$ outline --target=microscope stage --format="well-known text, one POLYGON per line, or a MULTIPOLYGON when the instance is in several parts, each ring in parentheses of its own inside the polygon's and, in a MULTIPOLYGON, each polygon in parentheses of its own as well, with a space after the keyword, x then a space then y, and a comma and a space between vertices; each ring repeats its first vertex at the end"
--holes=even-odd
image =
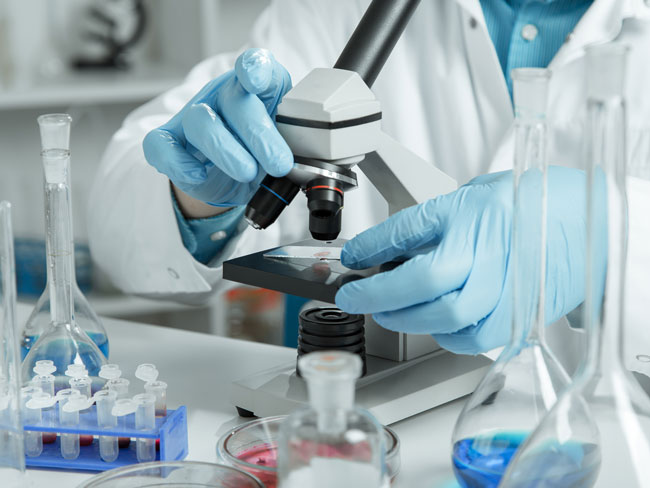
POLYGON ((223 278, 244 284, 268 289, 323 302, 334 303, 337 290, 345 283, 370 276, 379 272, 391 269, 397 263, 391 263, 363 270, 351 270, 342 265, 339 259, 341 249, 346 241, 342 238, 331 241, 319 241, 311 239, 236 258, 223 263, 223 278))

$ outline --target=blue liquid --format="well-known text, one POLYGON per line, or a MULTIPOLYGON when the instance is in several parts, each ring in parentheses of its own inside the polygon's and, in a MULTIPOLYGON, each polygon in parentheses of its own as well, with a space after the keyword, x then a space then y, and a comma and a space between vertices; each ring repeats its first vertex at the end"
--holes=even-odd
MULTIPOLYGON (((520 488, 569 488, 588 488, 594 485, 600 466, 600 453, 597 445, 593 444, 569 443, 561 444, 554 442, 538 448, 537 452, 523 459, 517 472, 517 476, 511 480, 511 485, 520 488)), ((516 451, 528 434, 519 432, 505 432, 492 436, 483 436, 459 441, 453 447, 453 466, 456 477, 463 488, 496 488, 516 451)))
MULTIPOLYGON (((97 346, 105 357, 108 359, 109 348, 109 344, 108 339, 104 334, 93 332, 86 332, 90 338, 97 346)), ((28 336, 24 337, 21 346, 21 360, 24 360, 31 348, 36 342, 39 336, 33 335, 35 336, 28 336)), ((46 358, 49 359, 55 359, 53 358, 46 358)))

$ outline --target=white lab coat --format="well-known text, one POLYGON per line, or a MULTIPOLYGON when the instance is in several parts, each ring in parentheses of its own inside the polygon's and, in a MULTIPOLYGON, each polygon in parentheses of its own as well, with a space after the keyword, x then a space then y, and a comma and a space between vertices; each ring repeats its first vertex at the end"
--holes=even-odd
MULTIPOLYGON (((384 131, 463 184, 478 174, 511 168, 513 111, 504 78, 478 0, 423 0, 372 89, 382 103, 384 131)), ((230 284, 222 281, 220 264, 223 260, 308 237, 306 205, 299 196, 272 227, 263 232, 241 226, 241 231, 209 267, 195 261, 183 246, 173 210, 168 179, 146 163, 141 145, 145 133, 169 120, 207 81, 232 68, 237 53, 214 56, 195 67, 184 83, 132 112, 108 146, 93 189, 87 218, 92 256, 118 287, 129 293, 171 298, 194 303, 206 300, 230 284)), ((640 171, 650 166, 650 26, 647 9, 641 0, 596 0, 550 64, 553 74, 550 90, 549 118, 551 138, 549 162, 580 167, 580 135, 584 102, 582 48, 587 44, 621 38, 635 46, 629 64, 629 131, 632 162, 640 171)), ((267 8, 254 27, 249 46, 269 48, 291 74, 294 84, 314 67, 332 66, 370 0, 276 0, 267 8)), ((650 330, 642 300, 650 298, 650 183, 633 177, 630 183, 631 238, 628 294, 633 325, 645 335, 650 330)), ((387 205, 359 171, 359 189, 347 194, 341 236, 349 238, 386 218, 387 205)))

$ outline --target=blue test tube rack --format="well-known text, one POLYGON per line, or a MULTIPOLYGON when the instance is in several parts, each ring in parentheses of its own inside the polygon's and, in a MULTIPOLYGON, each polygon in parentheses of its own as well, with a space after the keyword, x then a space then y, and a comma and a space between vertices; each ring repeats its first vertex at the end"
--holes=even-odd
POLYGON ((57 407, 42 411, 42 423, 33 425, 24 425, 24 430, 48 433, 69 433, 95 437, 91 445, 80 447, 80 456, 74 460, 66 460, 60 454, 60 435, 55 442, 43 445, 43 453, 37 457, 26 456, 26 466, 75 470, 102 471, 137 463, 135 438, 148 438, 159 439, 159 449, 156 453, 156 461, 172 461, 184 459, 188 453, 187 414, 185 405, 175 410, 167 410, 166 417, 157 417, 155 428, 151 430, 140 430, 135 428, 135 414, 126 415, 124 424, 112 429, 98 428, 96 406, 92 405, 87 411, 80 411, 80 423, 74 428, 59 425, 57 407), (101 459, 99 452, 99 440, 96 436, 113 436, 132 439, 128 448, 120 448, 116 461, 106 462, 101 459))

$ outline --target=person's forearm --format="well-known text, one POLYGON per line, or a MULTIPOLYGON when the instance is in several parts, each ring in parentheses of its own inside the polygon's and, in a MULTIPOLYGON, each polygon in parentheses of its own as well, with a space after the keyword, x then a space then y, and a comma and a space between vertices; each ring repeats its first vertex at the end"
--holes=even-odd
POLYGON ((186 194, 172 183, 170 182, 172 188, 179 207, 184 217, 188 219, 207 218, 219 215, 231 209, 231 207, 219 207, 207 204, 186 194))

